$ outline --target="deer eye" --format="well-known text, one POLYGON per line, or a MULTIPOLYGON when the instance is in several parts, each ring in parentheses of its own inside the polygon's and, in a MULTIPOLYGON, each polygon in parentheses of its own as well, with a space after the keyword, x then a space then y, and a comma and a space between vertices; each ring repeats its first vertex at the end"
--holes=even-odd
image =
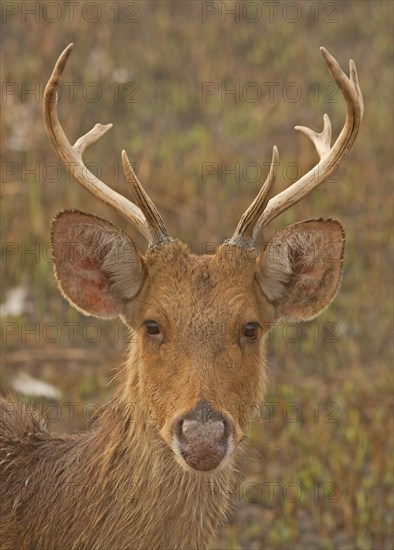
POLYGON ((144 322, 146 334, 149 335, 160 335, 161 331, 160 330, 160 326, 154 321, 152 320, 148 320, 144 322))
POLYGON ((245 325, 243 329, 243 336, 252 342, 256 340, 258 336, 259 330, 259 324, 256 322, 250 322, 245 325))

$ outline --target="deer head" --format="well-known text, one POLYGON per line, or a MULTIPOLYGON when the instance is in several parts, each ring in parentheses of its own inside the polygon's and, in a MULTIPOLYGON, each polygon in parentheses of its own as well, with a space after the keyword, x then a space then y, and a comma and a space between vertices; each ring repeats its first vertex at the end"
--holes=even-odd
POLYGON ((59 58, 45 90, 44 117, 47 131, 57 154, 72 176, 96 197, 115 208, 146 238, 150 246, 144 256, 127 235, 107 221, 78 211, 64 211, 57 214, 52 224, 53 267, 60 291, 70 303, 85 314, 110 319, 118 316, 138 333, 138 341, 131 346, 127 373, 122 391, 141 401, 148 416, 148 423, 172 450, 176 460, 183 468, 204 471, 223 467, 230 460, 234 450, 243 438, 248 421, 249 406, 262 398, 266 380, 264 336, 275 323, 288 320, 301 321, 312 319, 331 303, 337 292, 341 278, 345 231, 337 220, 312 219, 295 224, 278 233, 260 252, 255 243, 264 227, 278 215, 296 203, 324 181, 341 163, 349 151, 358 133, 363 111, 363 103, 354 63, 350 60, 350 79, 346 76, 335 59, 322 47, 322 55, 346 102, 347 111, 345 124, 336 142, 331 146, 331 126, 328 116, 324 114, 324 126, 321 134, 304 127, 296 127, 311 139, 320 158, 318 164, 294 184, 273 198, 269 198, 278 163, 278 152, 274 146, 269 174, 257 197, 243 215, 233 236, 221 245, 213 256, 198 256, 191 253, 186 245, 170 237, 159 213, 141 185, 124 150, 121 155, 126 178, 130 186, 135 204, 112 190, 84 167, 82 156, 87 146, 98 140, 112 125, 98 124, 71 147, 57 117, 57 87, 73 45, 69 44, 59 58))

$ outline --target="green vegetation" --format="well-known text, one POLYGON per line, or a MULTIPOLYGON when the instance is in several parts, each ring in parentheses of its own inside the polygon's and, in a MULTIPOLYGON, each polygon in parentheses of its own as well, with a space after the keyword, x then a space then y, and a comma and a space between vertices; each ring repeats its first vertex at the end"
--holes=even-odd
POLYGON ((295 176, 289 163, 297 163, 306 172, 317 158, 306 138, 292 130, 297 123, 321 130, 323 113, 330 113, 335 137, 343 124, 344 104, 338 93, 331 98, 330 78, 318 50, 322 44, 334 54, 346 71, 349 57, 355 59, 365 102, 365 115, 359 139, 335 180, 323 186, 272 224, 264 238, 287 224, 311 217, 336 217, 343 220, 348 235, 342 288, 333 305, 314 323, 275 329, 268 344, 271 378, 267 403, 256 410, 241 484, 235 489, 235 510, 211 548, 249 549, 383 550, 393 548, 393 503, 392 244, 392 97, 392 2, 371 1, 280 3, 270 23, 267 3, 141 2, 99 2, 103 13, 99 21, 76 6, 73 21, 62 2, 59 21, 38 1, 38 18, 20 13, 24 3, 2 3, 19 6, 16 15, 8 15, 2 34, 2 77, 7 86, 3 97, 1 223, 3 247, 1 303, 9 290, 22 284, 28 287, 30 308, 19 317, 2 318, 2 385, 9 386, 15 374, 23 370, 60 388, 64 400, 80 403, 72 422, 63 414, 53 429, 86 429, 85 403, 104 403, 109 392, 107 382, 125 351, 125 330, 117 323, 106 324, 81 317, 64 302, 57 290, 48 260, 49 219, 61 208, 76 208, 102 216, 127 229, 124 221, 81 189, 60 169, 42 124, 41 94, 58 54, 72 40, 76 44, 65 73, 60 115, 71 142, 98 123, 114 122, 114 129, 87 152, 86 159, 102 171, 102 179, 122 193, 128 193, 120 168, 120 151, 125 148, 147 190, 162 213, 171 234, 187 242, 197 252, 230 236, 239 218, 260 187, 274 143, 279 147, 280 161, 277 193, 295 176), (295 83, 303 95, 291 102, 289 83, 295 83), (238 4, 240 22, 222 10, 238 4), (208 4, 219 11, 202 20, 208 4), (296 16, 289 4, 299 6, 299 21, 289 21, 296 16), (256 179, 252 163, 258 163, 263 173, 256 179), (260 100, 252 101, 256 89, 263 91, 260 100), (238 97, 220 91, 239 89, 238 97), (71 337, 69 323, 77 323, 71 337), (98 89, 102 97, 92 99, 98 89), (133 16, 130 6, 139 7, 133 16))

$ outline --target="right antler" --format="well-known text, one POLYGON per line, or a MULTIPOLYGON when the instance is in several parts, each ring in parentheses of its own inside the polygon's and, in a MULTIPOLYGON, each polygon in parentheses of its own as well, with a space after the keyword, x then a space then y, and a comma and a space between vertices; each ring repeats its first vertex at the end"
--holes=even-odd
POLYGON ((111 128, 112 124, 103 125, 97 124, 86 134, 78 139, 74 146, 70 144, 60 124, 57 113, 57 89, 67 61, 74 44, 69 44, 59 57, 45 89, 43 108, 44 120, 47 132, 58 156, 70 174, 84 187, 92 194, 118 211, 146 238, 152 247, 172 240, 168 234, 161 217, 155 206, 144 190, 135 173, 124 150, 122 153, 122 160, 126 177, 138 206, 110 188, 87 169, 82 159, 82 155, 88 146, 94 143, 111 128))
POLYGON ((306 174, 289 187, 268 201, 268 194, 276 175, 276 167, 278 163, 278 154, 275 146, 269 175, 259 194, 241 218, 234 234, 227 243, 247 247, 251 247, 264 227, 277 216, 295 204, 327 179, 340 165, 350 150, 358 133, 363 114, 363 100, 358 81, 355 63, 350 59, 350 78, 347 77, 334 57, 324 48, 319 48, 331 74, 335 80, 346 101, 346 121, 341 133, 332 147, 330 146, 331 140, 331 124, 328 115, 324 115, 323 131, 319 134, 308 128, 296 125, 295 129, 305 133, 312 141, 320 157, 320 162, 306 174))

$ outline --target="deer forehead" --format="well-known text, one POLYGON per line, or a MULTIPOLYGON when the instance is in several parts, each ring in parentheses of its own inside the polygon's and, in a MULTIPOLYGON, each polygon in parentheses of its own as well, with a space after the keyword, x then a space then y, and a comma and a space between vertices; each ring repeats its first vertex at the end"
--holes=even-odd
POLYGON ((149 286, 146 302, 146 311, 161 313, 175 321, 179 319, 185 326, 200 319, 207 325, 221 319, 240 317, 241 312, 252 308, 255 301, 254 289, 255 279, 256 253, 239 247, 222 245, 214 255, 210 256, 193 254, 183 242, 173 242, 149 251, 145 257, 149 286))

